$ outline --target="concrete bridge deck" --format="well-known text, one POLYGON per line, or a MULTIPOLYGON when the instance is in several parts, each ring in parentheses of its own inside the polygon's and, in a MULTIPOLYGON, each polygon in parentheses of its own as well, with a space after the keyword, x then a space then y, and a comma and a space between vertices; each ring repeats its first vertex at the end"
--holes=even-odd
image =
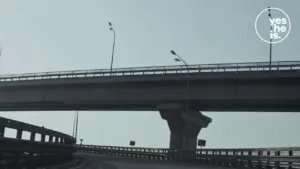
POLYGON ((115 77, 103 77, 64 79, 53 79, 0 82, 0 111, 59 110, 92 110, 105 111, 109 110, 122 111, 126 110, 133 111, 133 110, 156 111, 158 105, 166 103, 175 103, 184 104, 188 98, 190 108, 203 111, 239 111, 300 112, 300 72, 295 70, 286 70, 284 71, 246 72, 238 73, 234 72, 190 74, 188 77, 184 75, 159 75, 137 76, 115 77), (189 87, 185 86, 188 79, 189 87))
POLYGON ((126 110, 131 111, 135 110, 140 111, 157 111, 160 104, 176 103, 182 105, 188 105, 189 109, 204 111, 249 111, 272 112, 300 112, 300 61, 294 61, 292 62, 277 62, 267 63, 263 62, 251 63, 240 63, 204 65, 172 66, 121 68, 111 70, 107 69, 91 70, 80 70, 7 75, 0 75, 0 111, 59 110, 73 110, 122 111, 126 110))

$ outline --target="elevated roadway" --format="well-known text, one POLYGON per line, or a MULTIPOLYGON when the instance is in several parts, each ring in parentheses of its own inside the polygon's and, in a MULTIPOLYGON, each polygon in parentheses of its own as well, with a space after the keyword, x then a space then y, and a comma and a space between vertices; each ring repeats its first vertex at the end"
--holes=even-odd
POLYGON ((146 110, 144 111, 158 110, 158 106, 162 104, 176 103, 182 106, 188 102, 190 109, 205 111, 225 111, 298 112, 300 111, 300 62, 273 62, 270 70, 269 63, 245 63, 225 64, 203 65, 191 65, 187 68, 183 66, 146 67, 138 68, 127 68, 115 69, 111 72, 105 69, 99 70, 89 70, 58 72, 51 72, 0 76, 0 111, 54 110, 126 110, 146 110))
POLYGON ((166 149, 154 148, 132 147, 106 146, 96 145, 76 145, 74 138, 63 133, 21 122, 10 119, 0 118, 0 126, 1 130, 0 141, 0 168, 13 169, 97 169, 101 168, 108 169, 124 169, 128 168, 133 169, 147 169, 153 168, 164 169, 173 168, 177 169, 186 168, 190 169, 199 168, 209 169, 242 168, 291 169, 299 168, 300 164, 300 147, 272 148, 235 149, 199 149, 193 150, 183 149, 166 149), (14 138, 7 138, 5 135, 5 128, 17 129, 17 132, 14 138), (30 139, 26 140, 21 134, 26 131, 30 133, 30 139), (40 139, 34 136, 38 134, 42 135, 40 139), (46 135, 50 139, 44 139, 46 135))
POLYGON ((300 149, 296 147, 284 148, 269 148, 235 149, 198 149, 195 151, 177 150, 153 148, 133 147, 103 146, 97 145, 84 145, 80 146, 77 146, 77 151, 76 156, 84 159, 80 167, 99 166, 110 168, 154 168, 187 168, 202 168, 206 169, 237 168, 262 168, 273 169, 288 168, 290 169, 299 167, 300 161, 300 149))
POLYGON ((159 111, 162 118, 167 121, 170 131, 170 149, 195 149, 198 135, 202 128, 206 128, 212 120, 198 111, 242 111, 279 112, 300 112, 300 62, 293 62, 273 62, 272 64, 260 62, 250 63, 215 64, 201 65, 177 66, 147 67, 122 68, 111 71, 106 69, 57 72, 50 72, 0 76, 0 111, 59 110, 96 110, 100 111, 135 110, 159 111))
POLYGON ((17 121, 10 119, 0 117, 0 168, 13 169, 22 169, 26 168, 32 169, 36 166, 41 166, 70 161, 74 152, 76 152, 76 148, 73 146, 76 142, 75 138, 63 133, 56 131, 22 122, 17 121), (15 136, 11 138, 6 137, 7 129, 13 129, 17 131, 15 136), (29 132, 30 136, 29 140, 24 137, 24 132, 29 132), (41 138, 37 138, 38 134, 41 138))

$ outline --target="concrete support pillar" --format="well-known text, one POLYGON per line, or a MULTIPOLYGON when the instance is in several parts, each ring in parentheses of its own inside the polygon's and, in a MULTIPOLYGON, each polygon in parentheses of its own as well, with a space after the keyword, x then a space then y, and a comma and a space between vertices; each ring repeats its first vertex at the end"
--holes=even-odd
POLYGON ((162 106, 158 107, 160 111, 160 114, 163 119, 167 121, 171 133, 170 138, 170 149, 174 149, 195 150, 197 146, 197 137, 199 133, 202 128, 206 128, 208 125, 212 120, 212 119, 200 113, 199 111, 195 110, 189 110, 187 111, 183 109, 179 106, 175 105, 176 106, 162 106))
POLYGON ((16 138, 18 139, 22 139, 22 130, 20 129, 17 130, 17 134, 16 138))
POLYGON ((57 136, 55 136, 55 143, 58 143, 59 141, 59 137, 57 136))

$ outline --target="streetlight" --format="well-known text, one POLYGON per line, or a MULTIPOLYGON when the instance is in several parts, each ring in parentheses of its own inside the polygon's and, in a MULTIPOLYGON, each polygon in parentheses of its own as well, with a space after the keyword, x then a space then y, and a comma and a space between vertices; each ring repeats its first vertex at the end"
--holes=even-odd
POLYGON ((115 42, 116 36, 114 28, 113 29, 112 25, 110 21, 109 24, 110 28, 109 28, 113 33, 113 43, 112 54, 111 61, 110 72, 112 72, 113 64, 114 56, 115 42))
MULTIPOLYGON (((269 60, 269 69, 271 70, 272 56, 272 38, 270 35, 270 45, 269 60)), ((269 14, 268 15, 271 20, 272 20, 271 11, 270 7, 268 7, 269 14)), ((271 33, 273 28, 271 24, 270 27, 270 33, 271 33)))
POLYGON ((187 73, 186 86, 186 91, 187 89, 186 94, 186 103, 185 107, 187 112, 189 108, 189 100, 188 96, 189 82, 188 76, 189 74, 189 70, 187 62, 182 58, 173 50, 172 50, 169 52, 175 56, 177 57, 173 59, 177 62, 181 62, 185 65, 187 69, 187 73))
POLYGON ((77 111, 76 125, 76 130, 75 133, 76 131, 75 136, 76 141, 77 141, 78 127, 79 113, 79 111, 77 111))
POLYGON ((174 55, 178 58, 174 58, 175 61, 184 63, 188 70, 188 65, 186 61, 182 58, 173 50, 169 51, 172 52, 170 53, 174 55))
POLYGON ((79 116, 78 118, 79 114, 79 111, 75 111, 74 115, 73 128, 73 132, 72 136, 75 137, 76 142, 75 145, 77 143, 77 139, 78 127, 78 120, 79 116))
POLYGON ((75 137, 75 132, 76 118, 76 110, 74 113, 73 124, 72 137, 75 137))

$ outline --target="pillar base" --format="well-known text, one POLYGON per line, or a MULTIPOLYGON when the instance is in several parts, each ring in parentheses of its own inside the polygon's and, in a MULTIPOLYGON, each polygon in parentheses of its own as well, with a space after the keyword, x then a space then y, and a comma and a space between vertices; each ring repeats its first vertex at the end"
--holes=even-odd
POLYGON ((211 123, 212 119, 204 115, 198 111, 196 110, 190 110, 186 111, 186 110, 180 108, 180 106, 176 105, 166 105, 168 106, 163 106, 159 107, 161 118, 167 121, 171 133, 170 140, 170 149, 185 150, 195 150, 197 147, 197 137, 201 129, 207 127, 209 123, 211 123))

